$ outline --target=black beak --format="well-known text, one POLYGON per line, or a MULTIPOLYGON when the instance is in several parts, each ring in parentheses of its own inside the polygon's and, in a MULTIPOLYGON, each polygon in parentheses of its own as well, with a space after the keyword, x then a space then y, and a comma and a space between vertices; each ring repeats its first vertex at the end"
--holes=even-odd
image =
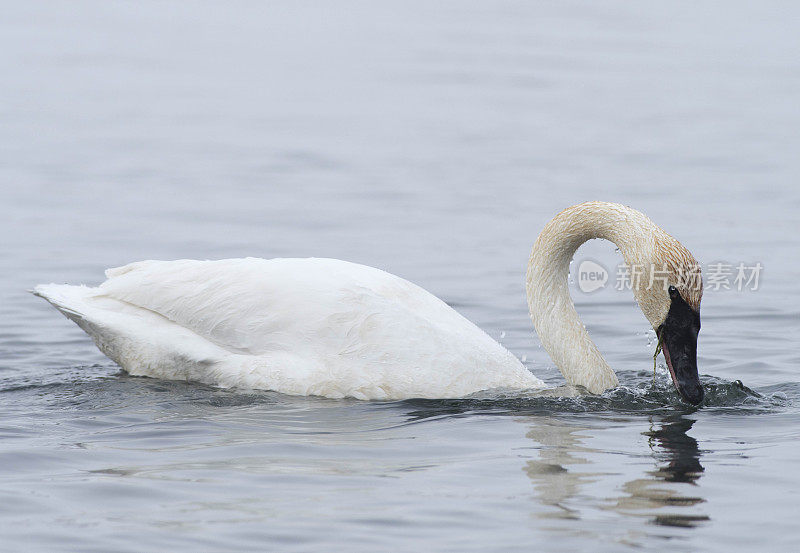
POLYGON ((703 401, 704 391, 700 382, 697 367, 697 341, 700 328, 700 316, 683 299, 675 288, 670 287, 671 306, 664 322, 656 331, 674 384, 682 398, 693 405, 697 405, 703 401))

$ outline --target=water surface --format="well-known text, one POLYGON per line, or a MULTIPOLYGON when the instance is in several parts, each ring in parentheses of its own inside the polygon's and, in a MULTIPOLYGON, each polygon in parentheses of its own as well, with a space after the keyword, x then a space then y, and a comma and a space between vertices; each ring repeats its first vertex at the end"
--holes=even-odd
MULTIPOLYGON (((618 2, 434 2, 109 3, 87 2, 8 4, 0 21, 0 206, 0 235, 0 527, 8 550, 44 551, 419 550, 431 551, 796 550, 800 421, 797 217, 800 201, 798 9, 787 3, 672 3, 659 6, 618 2), (530 247, 545 221, 565 206, 591 199, 620 201, 643 211, 684 242, 703 263, 763 264, 759 290, 706 290, 698 361, 708 396, 699 410, 679 402, 662 365, 652 379, 653 334, 628 292, 606 288, 591 295, 572 290, 579 312, 623 384, 602 396, 557 397, 495 391, 462 400, 382 402, 293 397, 128 377, 99 353, 84 333, 26 290, 41 282, 99 283, 105 268, 141 259, 306 256, 335 257, 377 266, 421 284, 476 322, 555 388, 564 382, 533 334, 523 293, 523 275, 530 247)), ((612 244, 588 244, 577 253, 611 268, 619 260, 612 244)))

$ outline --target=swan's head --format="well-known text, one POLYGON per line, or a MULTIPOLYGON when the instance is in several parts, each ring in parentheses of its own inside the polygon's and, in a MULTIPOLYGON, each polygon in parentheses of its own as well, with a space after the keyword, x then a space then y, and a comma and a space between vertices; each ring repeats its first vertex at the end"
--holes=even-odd
POLYGON ((704 392, 699 379, 697 364, 697 343, 700 326, 700 306, 703 290, 702 279, 699 265, 690 252, 674 238, 665 233, 655 237, 651 263, 642 269, 639 282, 634 287, 636 298, 658 337, 673 382, 681 396, 689 403, 696 405, 703 400, 704 392))

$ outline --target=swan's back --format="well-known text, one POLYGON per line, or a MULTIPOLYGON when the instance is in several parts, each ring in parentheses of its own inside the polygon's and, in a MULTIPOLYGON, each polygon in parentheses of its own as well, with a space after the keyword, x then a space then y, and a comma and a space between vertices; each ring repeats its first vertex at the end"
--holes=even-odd
POLYGON ((37 287, 36 293, 46 298, 91 335, 101 349, 130 373, 167 378, 186 378, 216 385, 269 389, 294 394, 365 398, 458 397, 483 389, 499 387, 529 388, 543 385, 505 349, 439 299, 414 284, 378 269, 333 259, 246 259, 211 261, 142 261, 107 271, 108 280, 97 288, 49 285, 37 287))

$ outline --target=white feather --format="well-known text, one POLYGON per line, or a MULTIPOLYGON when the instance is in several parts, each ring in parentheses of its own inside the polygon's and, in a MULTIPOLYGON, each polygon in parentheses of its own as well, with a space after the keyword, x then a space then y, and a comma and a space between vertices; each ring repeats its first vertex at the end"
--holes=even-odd
POLYGON ((268 389, 290 394, 381 399, 461 397, 487 388, 540 388, 544 386, 512 354, 439 299, 414 284, 378 269, 333 259, 246 259, 211 261, 142 261, 106 271, 108 280, 97 288, 56 285, 40 285, 34 290, 91 335, 100 349, 129 373, 169 379, 186 379, 224 387, 268 389))

